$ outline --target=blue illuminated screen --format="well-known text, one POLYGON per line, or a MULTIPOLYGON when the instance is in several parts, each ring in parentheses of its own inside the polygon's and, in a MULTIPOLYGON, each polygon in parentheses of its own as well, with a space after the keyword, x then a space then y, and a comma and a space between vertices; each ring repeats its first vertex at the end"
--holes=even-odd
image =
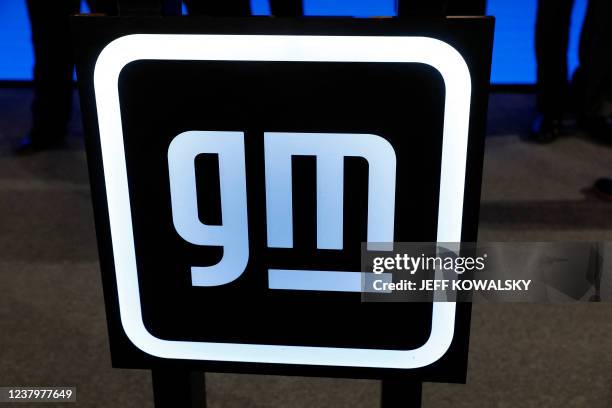
MULTIPOLYGON (((492 82, 496 84, 530 84, 535 82, 535 63, 533 41, 536 6, 536 0, 489 0, 487 14, 497 17, 492 77, 492 82)), ((0 0, 0 80, 31 80, 32 74, 33 59, 25 0, 0 0)), ((395 11, 395 0, 305 0, 305 13, 311 15, 350 15, 363 17, 393 15, 395 11)), ((570 49, 568 58, 571 73, 577 65, 577 52, 579 36, 587 0, 576 0, 571 29, 570 49)), ((268 0, 251 0, 254 14, 264 15, 269 13, 268 0)))

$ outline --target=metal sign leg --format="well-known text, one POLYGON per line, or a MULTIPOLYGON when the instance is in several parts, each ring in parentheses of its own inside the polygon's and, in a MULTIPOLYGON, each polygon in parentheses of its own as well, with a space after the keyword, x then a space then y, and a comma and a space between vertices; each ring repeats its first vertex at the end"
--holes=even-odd
POLYGON ((154 403, 155 408, 206 408, 205 376, 203 372, 196 372, 184 370, 162 369, 152 369, 152 376, 154 403))
POLYGON ((421 408, 422 392, 422 383, 413 380, 391 379, 382 380, 381 389, 381 408, 421 408))

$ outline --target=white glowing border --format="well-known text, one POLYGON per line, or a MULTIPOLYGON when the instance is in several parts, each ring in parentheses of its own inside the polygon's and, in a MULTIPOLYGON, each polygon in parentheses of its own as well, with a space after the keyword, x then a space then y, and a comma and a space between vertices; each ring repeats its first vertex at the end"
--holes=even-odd
MULTIPOLYGON (((408 350, 396 350, 266 345, 163 340, 149 333, 143 323, 140 300, 118 88, 118 78, 123 68, 131 62, 139 60, 188 60, 334 62, 422 63, 437 69, 444 80, 446 89, 437 238, 437 242, 460 242, 461 234, 471 92, 471 77, 466 62, 454 48, 445 42, 428 37, 245 35, 195 35, 135 34, 118 38, 106 46, 100 54, 94 69, 94 84, 113 252, 121 321, 128 338, 142 351, 161 358, 261 363, 406 369, 423 367, 435 362, 445 354, 453 340, 456 303, 433 302, 431 333, 426 343, 419 348, 408 350)), ((412 330, 408 320, 405 327, 387 328, 401 334, 403 330, 412 330)))

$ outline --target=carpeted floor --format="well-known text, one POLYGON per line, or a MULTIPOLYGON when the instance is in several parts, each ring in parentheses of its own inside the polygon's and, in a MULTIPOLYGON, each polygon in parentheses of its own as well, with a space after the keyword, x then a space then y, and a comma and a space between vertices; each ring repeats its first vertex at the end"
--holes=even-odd
MULTIPOLYGON (((110 360, 81 127, 76 111, 68 149, 18 159, 10 153, 10 144, 28 130, 30 89, 0 89, 0 386, 68 385, 77 387, 78 407, 152 407, 151 375, 146 371, 111 369, 110 360)), ((612 304, 581 304, 557 305, 507 304, 478 304, 474 305, 467 385, 425 384, 423 407, 427 408, 459 408, 570 407, 609 408, 612 404, 612 304)), ((535 146, 522 141, 533 112, 533 96, 517 94, 496 94, 491 97, 490 129, 487 141, 479 239, 493 241, 612 240, 612 204, 601 202, 584 193, 595 177, 612 173, 611 148, 599 146, 579 134, 571 134, 548 146, 535 146)), ((206 382, 210 408, 301 407, 378 407, 379 385, 376 381, 316 379, 209 374, 206 382)))

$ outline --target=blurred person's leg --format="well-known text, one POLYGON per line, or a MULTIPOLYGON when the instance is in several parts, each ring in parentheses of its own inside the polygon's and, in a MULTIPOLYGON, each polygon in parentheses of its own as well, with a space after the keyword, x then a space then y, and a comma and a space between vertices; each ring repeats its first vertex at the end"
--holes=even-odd
POLYGON ((302 0, 270 0, 271 14, 278 17, 298 17, 303 15, 303 4, 302 0))
POLYGON ((607 123, 604 108, 604 103, 609 89, 612 71, 612 0, 590 0, 581 35, 579 55, 580 59, 580 65, 574 75, 573 80, 576 113, 579 125, 591 135, 600 141, 612 144, 612 129, 607 123))
POLYGON ((27 153, 57 146, 62 142, 67 131, 67 126, 71 113, 73 88, 72 84, 74 63, 72 53, 69 23, 69 16, 79 10, 79 0, 28 0, 27 4, 31 27, 31 34, 35 59, 34 74, 34 99, 32 105, 32 124, 30 134, 23 139, 17 149, 17 153, 27 153))
MULTIPOLYGON (((591 0, 587 12, 581 38, 580 51, 580 66, 574 76, 574 82, 578 117, 583 127, 595 136, 609 143, 612 142, 612 137, 610 133, 610 127, 605 120, 603 109, 603 101, 611 98, 612 81, 612 5, 609 1, 591 0)), ((612 202, 612 177, 603 177, 595 181, 593 189, 598 196, 605 200, 612 202)))
POLYGON ((218 17, 242 17, 251 15, 250 0, 185 0, 184 2, 189 14, 198 15, 202 15, 218 17))
POLYGON ((574 0, 538 0, 535 41, 537 66, 537 95, 538 115, 531 135, 534 140, 540 142, 548 142, 553 140, 558 136, 569 92, 567 61, 567 55, 569 39, 570 22, 574 0))

